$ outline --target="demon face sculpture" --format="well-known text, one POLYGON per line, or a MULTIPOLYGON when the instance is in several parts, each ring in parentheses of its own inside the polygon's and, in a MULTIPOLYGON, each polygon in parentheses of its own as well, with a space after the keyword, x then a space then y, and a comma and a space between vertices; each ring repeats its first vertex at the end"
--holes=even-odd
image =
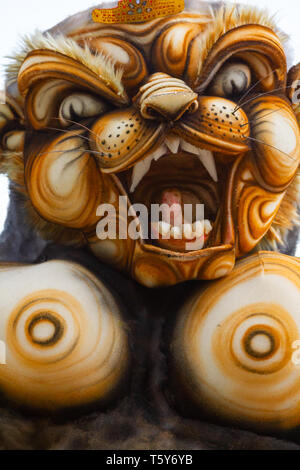
MULTIPOLYGON (((27 199, 26 209, 36 227, 46 238, 63 243, 87 245, 97 257, 128 273, 139 282, 150 287, 170 285, 191 279, 215 279, 230 273, 237 258, 249 252, 263 239, 278 242, 296 222, 297 172, 300 159, 300 135, 292 97, 299 70, 296 66, 288 74, 283 35, 266 15, 252 8, 212 6, 205 2, 188 2, 183 13, 145 23, 124 25, 93 24, 89 11, 71 18, 50 31, 27 40, 25 48, 9 67, 6 104, 2 106, 2 167, 27 199), (114 204, 120 225, 124 215, 119 210, 119 196, 128 196, 128 205, 141 203, 150 208, 152 203, 205 204, 205 225, 195 219, 182 227, 164 223, 158 224, 159 240, 142 237, 136 240, 126 236, 100 241, 96 228, 100 218, 96 209, 102 204, 114 204), (205 245, 196 251, 184 251, 185 243, 202 236, 205 231, 205 245), (177 240, 178 231, 184 233, 183 240, 177 240), (169 235, 168 241, 161 237, 166 231, 169 235)), ((142 235, 145 230, 136 212, 130 215, 142 235)))

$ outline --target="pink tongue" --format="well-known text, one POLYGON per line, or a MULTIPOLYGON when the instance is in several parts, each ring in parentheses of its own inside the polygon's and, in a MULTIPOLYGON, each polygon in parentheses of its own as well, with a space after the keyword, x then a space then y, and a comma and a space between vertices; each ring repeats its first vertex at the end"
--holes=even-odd
POLYGON ((182 226, 182 199, 180 191, 173 189, 167 189, 162 192, 161 203, 167 205, 169 208, 163 208, 162 213, 163 221, 169 222, 172 226, 182 226))

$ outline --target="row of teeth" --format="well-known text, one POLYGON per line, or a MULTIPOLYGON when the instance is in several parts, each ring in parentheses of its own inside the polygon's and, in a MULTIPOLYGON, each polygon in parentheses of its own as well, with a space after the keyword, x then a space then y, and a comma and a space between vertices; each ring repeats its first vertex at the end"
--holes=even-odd
POLYGON ((212 230, 212 226, 209 220, 206 219, 202 221, 197 221, 192 224, 188 223, 183 224, 182 227, 178 226, 171 226, 168 222, 162 221, 155 223, 155 227, 158 233, 167 239, 170 238, 176 239, 180 239, 184 238, 190 240, 201 238, 205 233, 206 237, 212 230))
POLYGON ((178 153, 179 149, 196 155, 208 172, 212 179, 216 182, 218 181, 217 172, 214 157, 211 151, 199 148, 187 142, 183 139, 172 135, 166 136, 165 142, 152 153, 143 160, 138 162, 133 168, 132 177, 132 182, 130 192, 134 192, 136 188, 148 171, 149 171, 152 161, 158 161, 163 156, 170 151, 173 154, 178 153))

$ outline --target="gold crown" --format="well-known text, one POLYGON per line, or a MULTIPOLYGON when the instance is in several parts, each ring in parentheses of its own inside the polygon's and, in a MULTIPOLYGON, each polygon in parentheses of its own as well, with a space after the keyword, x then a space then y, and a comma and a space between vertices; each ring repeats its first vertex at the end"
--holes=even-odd
POLYGON ((115 8, 105 9, 95 9, 92 14, 93 22, 116 24, 146 22, 158 18, 179 13, 184 10, 184 0, 120 0, 115 8))

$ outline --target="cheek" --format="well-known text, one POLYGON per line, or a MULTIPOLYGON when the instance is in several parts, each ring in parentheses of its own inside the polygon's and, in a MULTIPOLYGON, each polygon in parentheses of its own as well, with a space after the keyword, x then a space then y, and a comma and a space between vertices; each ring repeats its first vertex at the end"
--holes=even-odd
POLYGON ((99 165, 104 172, 113 173, 121 171, 130 167, 140 158, 144 156, 154 147, 159 143, 163 136, 164 125, 160 123, 159 125, 154 121, 143 121, 138 111, 133 107, 120 110, 113 111, 103 116, 94 123, 90 133, 91 145, 94 151, 99 165))
POLYGON ((276 120, 276 126, 280 132, 272 134, 274 146, 280 151, 290 154, 293 154, 295 152, 297 144, 297 136, 294 129, 291 125, 289 120, 284 117, 279 115, 276 120))
POLYGON ((233 185, 235 189, 232 199, 232 211, 234 215, 236 234, 236 241, 237 257, 245 254, 252 250, 266 234, 270 228, 277 213, 288 188, 297 171, 300 159, 300 150, 299 127, 292 109, 286 101, 276 97, 269 96, 255 101, 247 111, 251 127, 252 150, 234 166, 231 176, 233 185))
POLYGON ((71 131, 58 138, 49 144, 45 145, 36 155, 33 151, 26 161, 25 172, 25 178, 28 191, 32 204, 40 215, 48 221, 74 229, 88 229, 97 223, 96 210, 105 195, 105 183, 95 161, 90 155, 85 147, 85 143, 76 132, 71 131))
POLYGON ((233 207, 236 207, 237 241, 237 245, 238 255, 250 252, 264 236, 269 229, 278 211, 285 193, 275 194, 265 190, 259 186, 255 180, 254 175, 254 168, 251 168, 251 163, 245 161, 246 168, 240 173, 236 187, 235 200, 233 207))
POLYGON ((263 185, 269 189, 277 191, 286 188, 293 178, 298 167, 300 159, 300 144, 299 127, 295 116, 291 108, 287 102, 277 97, 269 97, 263 100, 257 100, 251 108, 249 115, 249 119, 252 123, 251 135, 252 137, 252 147, 256 165, 260 173, 263 185))

